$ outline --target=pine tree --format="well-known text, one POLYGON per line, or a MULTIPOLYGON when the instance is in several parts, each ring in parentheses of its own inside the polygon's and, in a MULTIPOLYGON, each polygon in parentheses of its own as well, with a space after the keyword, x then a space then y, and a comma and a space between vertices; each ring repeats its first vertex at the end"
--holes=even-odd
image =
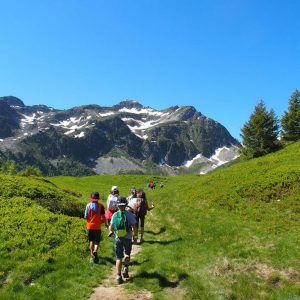
POLYGON ((291 95, 291 97, 289 101, 288 111, 284 113, 284 114, 281 120, 282 126, 282 139, 286 141, 296 141, 300 139, 300 93, 298 90, 294 90, 296 91, 291 95))
POLYGON ((263 101, 260 101, 260 103, 256 105, 254 111, 250 117, 249 121, 245 124, 241 131, 242 131, 241 136, 243 140, 243 144, 242 153, 246 158, 250 158, 262 156, 266 154, 277 150, 280 144, 278 140, 279 128, 279 122, 275 114, 273 109, 267 111, 266 107, 263 101))

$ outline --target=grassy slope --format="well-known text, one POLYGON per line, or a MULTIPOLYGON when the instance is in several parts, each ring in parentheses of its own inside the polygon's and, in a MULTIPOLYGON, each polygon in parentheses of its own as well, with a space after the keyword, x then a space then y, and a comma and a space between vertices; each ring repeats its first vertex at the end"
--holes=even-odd
POLYGON ((83 219, 74 216, 82 216, 85 203, 76 197, 76 193, 59 189, 46 180, 0 175, 0 182, 0 299, 81 299, 88 295, 93 285, 107 275, 112 265, 110 244, 103 248, 107 254, 102 261, 101 272, 93 272, 101 266, 91 266, 88 259, 89 255, 84 227, 85 223, 83 219), (62 212, 67 213, 73 216, 63 215, 62 212))
MULTIPOLYGON (((156 202, 156 209, 149 214, 146 225, 148 230, 142 253, 138 255, 135 269, 137 273, 132 283, 126 288, 137 289, 141 286, 152 291, 157 299, 166 298, 174 298, 175 288, 180 285, 185 290, 187 299, 281 299, 287 297, 300 297, 300 228, 299 223, 300 201, 300 143, 295 143, 279 152, 257 159, 240 163, 204 176, 194 176, 170 177, 162 179, 166 184, 165 188, 148 191, 148 199, 156 202)), ((110 185, 115 184, 120 186, 121 194, 126 195, 130 186, 145 187, 151 177, 143 176, 98 176, 78 179, 68 178, 54 178, 54 182, 70 189, 87 193, 97 188, 106 198, 110 185)), ((156 177, 157 183, 161 179, 156 177)))
MULTIPOLYGON (((71 200, 61 203, 85 203, 91 191, 99 191, 105 201, 111 185, 118 185, 122 195, 127 195, 131 186, 146 188, 147 182, 151 179, 165 182, 165 188, 147 192, 148 199, 155 202, 157 208, 149 213, 146 223, 146 240, 142 252, 137 255, 133 267, 136 274, 133 281, 125 287, 134 290, 142 287, 152 291, 155 299, 172 299, 182 296, 182 289, 187 299, 279 299, 300 297, 300 228, 299 224, 300 200, 300 143, 296 143, 277 153, 247 162, 240 163, 204 176, 191 175, 176 177, 155 177, 135 175, 103 176, 95 176, 82 178, 58 177, 50 179, 59 189, 47 183, 33 181, 28 184, 28 189, 33 185, 44 193, 51 189, 71 200), (68 189, 81 194, 78 199, 60 189, 68 189)), ((91 286, 102 280, 108 273, 113 264, 112 241, 106 238, 101 245, 102 265, 94 266, 87 263, 88 259, 87 244, 83 236, 84 221, 78 218, 65 216, 55 213, 57 208, 45 204, 50 202, 33 201, 21 198, 10 199, 1 192, 0 226, 6 230, 1 230, 0 263, 0 298, 13 298, 17 295, 21 299, 66 299, 80 299, 89 294, 91 286), (20 222, 13 218, 20 204, 23 212, 20 222), (44 203, 44 208, 39 205, 44 203)))

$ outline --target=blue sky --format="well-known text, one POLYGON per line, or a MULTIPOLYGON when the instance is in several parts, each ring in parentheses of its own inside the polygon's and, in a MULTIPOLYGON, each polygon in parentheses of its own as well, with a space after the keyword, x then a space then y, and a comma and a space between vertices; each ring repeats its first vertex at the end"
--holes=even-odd
POLYGON ((0 96, 13 95, 22 99, 27 105, 44 104, 60 109, 94 103, 104 106, 111 106, 125 99, 134 99, 146 106, 161 109, 174 105, 192 105, 199 111, 223 124, 233 136, 240 139, 240 130, 253 111, 255 105, 262 99, 268 108, 273 108, 279 117, 287 109, 289 97, 295 89, 300 89, 300 1, 229 0, 54 0, 0 0, 0 96))

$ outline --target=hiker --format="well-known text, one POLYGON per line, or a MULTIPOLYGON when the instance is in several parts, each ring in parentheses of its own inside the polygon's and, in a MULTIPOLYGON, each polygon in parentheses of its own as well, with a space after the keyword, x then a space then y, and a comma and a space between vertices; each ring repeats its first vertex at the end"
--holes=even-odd
POLYGON ((109 227, 110 231, 114 233, 115 237, 115 243, 116 265, 116 269, 117 273, 116 278, 117 283, 120 284, 124 282, 121 272, 122 270, 122 263, 123 257, 124 259, 123 278, 129 278, 129 270, 130 256, 132 248, 132 238, 135 244, 138 237, 138 232, 136 224, 136 219, 133 213, 129 211, 125 210, 127 202, 125 197, 119 197, 117 204, 119 210, 113 214, 110 226, 109 227), (131 234, 133 229, 133 235, 131 234), (125 252, 125 259, 124 257, 125 252))
POLYGON ((105 213, 105 215, 107 222, 108 227, 111 221, 112 216, 117 210, 117 201, 119 194, 118 187, 116 186, 112 186, 111 191, 107 199, 107 209, 105 213))
POLYGON ((136 217, 137 225, 138 228, 140 222, 140 243, 144 243, 143 235, 144 237, 144 231, 145 217, 148 211, 152 210, 155 206, 154 207, 153 201, 151 206, 149 206, 147 201, 145 192, 141 189, 137 191, 137 197, 135 200, 135 202, 129 203, 136 217))
POLYGON ((160 188, 163 188, 164 186, 164 182, 160 182, 160 188))
POLYGON ((130 195, 126 198, 127 202, 128 204, 130 200, 134 198, 136 198, 136 188, 134 187, 130 189, 130 195))
POLYGON ((150 181, 148 185, 149 188, 153 190, 154 188, 155 190, 155 186, 156 186, 154 181, 150 181))
POLYGON ((87 221, 86 224, 86 228, 88 232, 87 236, 89 241, 89 245, 91 256, 91 260, 98 264, 99 259, 97 252, 101 237, 101 224, 105 222, 105 214, 104 207, 99 201, 100 196, 98 192, 92 192, 91 195, 90 202, 86 206, 85 210, 84 217, 87 221))

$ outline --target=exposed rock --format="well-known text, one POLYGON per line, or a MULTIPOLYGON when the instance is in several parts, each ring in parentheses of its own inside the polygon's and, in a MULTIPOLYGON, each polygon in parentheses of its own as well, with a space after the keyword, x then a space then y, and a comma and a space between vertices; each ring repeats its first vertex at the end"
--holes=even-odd
POLYGON ((210 170, 220 165, 220 160, 226 162, 232 160, 237 156, 232 145, 238 148, 239 144, 221 124, 203 115, 191 106, 175 106, 162 110, 156 110, 150 107, 145 107, 134 100, 125 100, 111 107, 101 107, 97 105, 90 105, 80 106, 65 110, 57 110, 44 105, 26 106, 20 99, 13 97, 2 97, 0 103, 0 150, 4 152, 10 151, 10 158, 15 159, 18 163, 31 164, 42 168, 46 174, 60 174, 59 164, 51 164, 50 160, 66 161, 73 166, 77 165, 84 171, 83 165, 100 174, 133 173, 140 173, 155 172, 159 174, 166 168, 168 174, 176 174, 182 170, 181 166, 201 154, 205 161, 193 166, 193 172, 203 172, 202 168, 210 170), (106 158, 110 152, 118 149, 119 153, 114 155, 115 164, 109 164, 106 158), (222 150, 216 162, 211 159, 216 150, 227 146, 228 151, 222 150), (46 167, 51 166, 48 173, 46 167))

